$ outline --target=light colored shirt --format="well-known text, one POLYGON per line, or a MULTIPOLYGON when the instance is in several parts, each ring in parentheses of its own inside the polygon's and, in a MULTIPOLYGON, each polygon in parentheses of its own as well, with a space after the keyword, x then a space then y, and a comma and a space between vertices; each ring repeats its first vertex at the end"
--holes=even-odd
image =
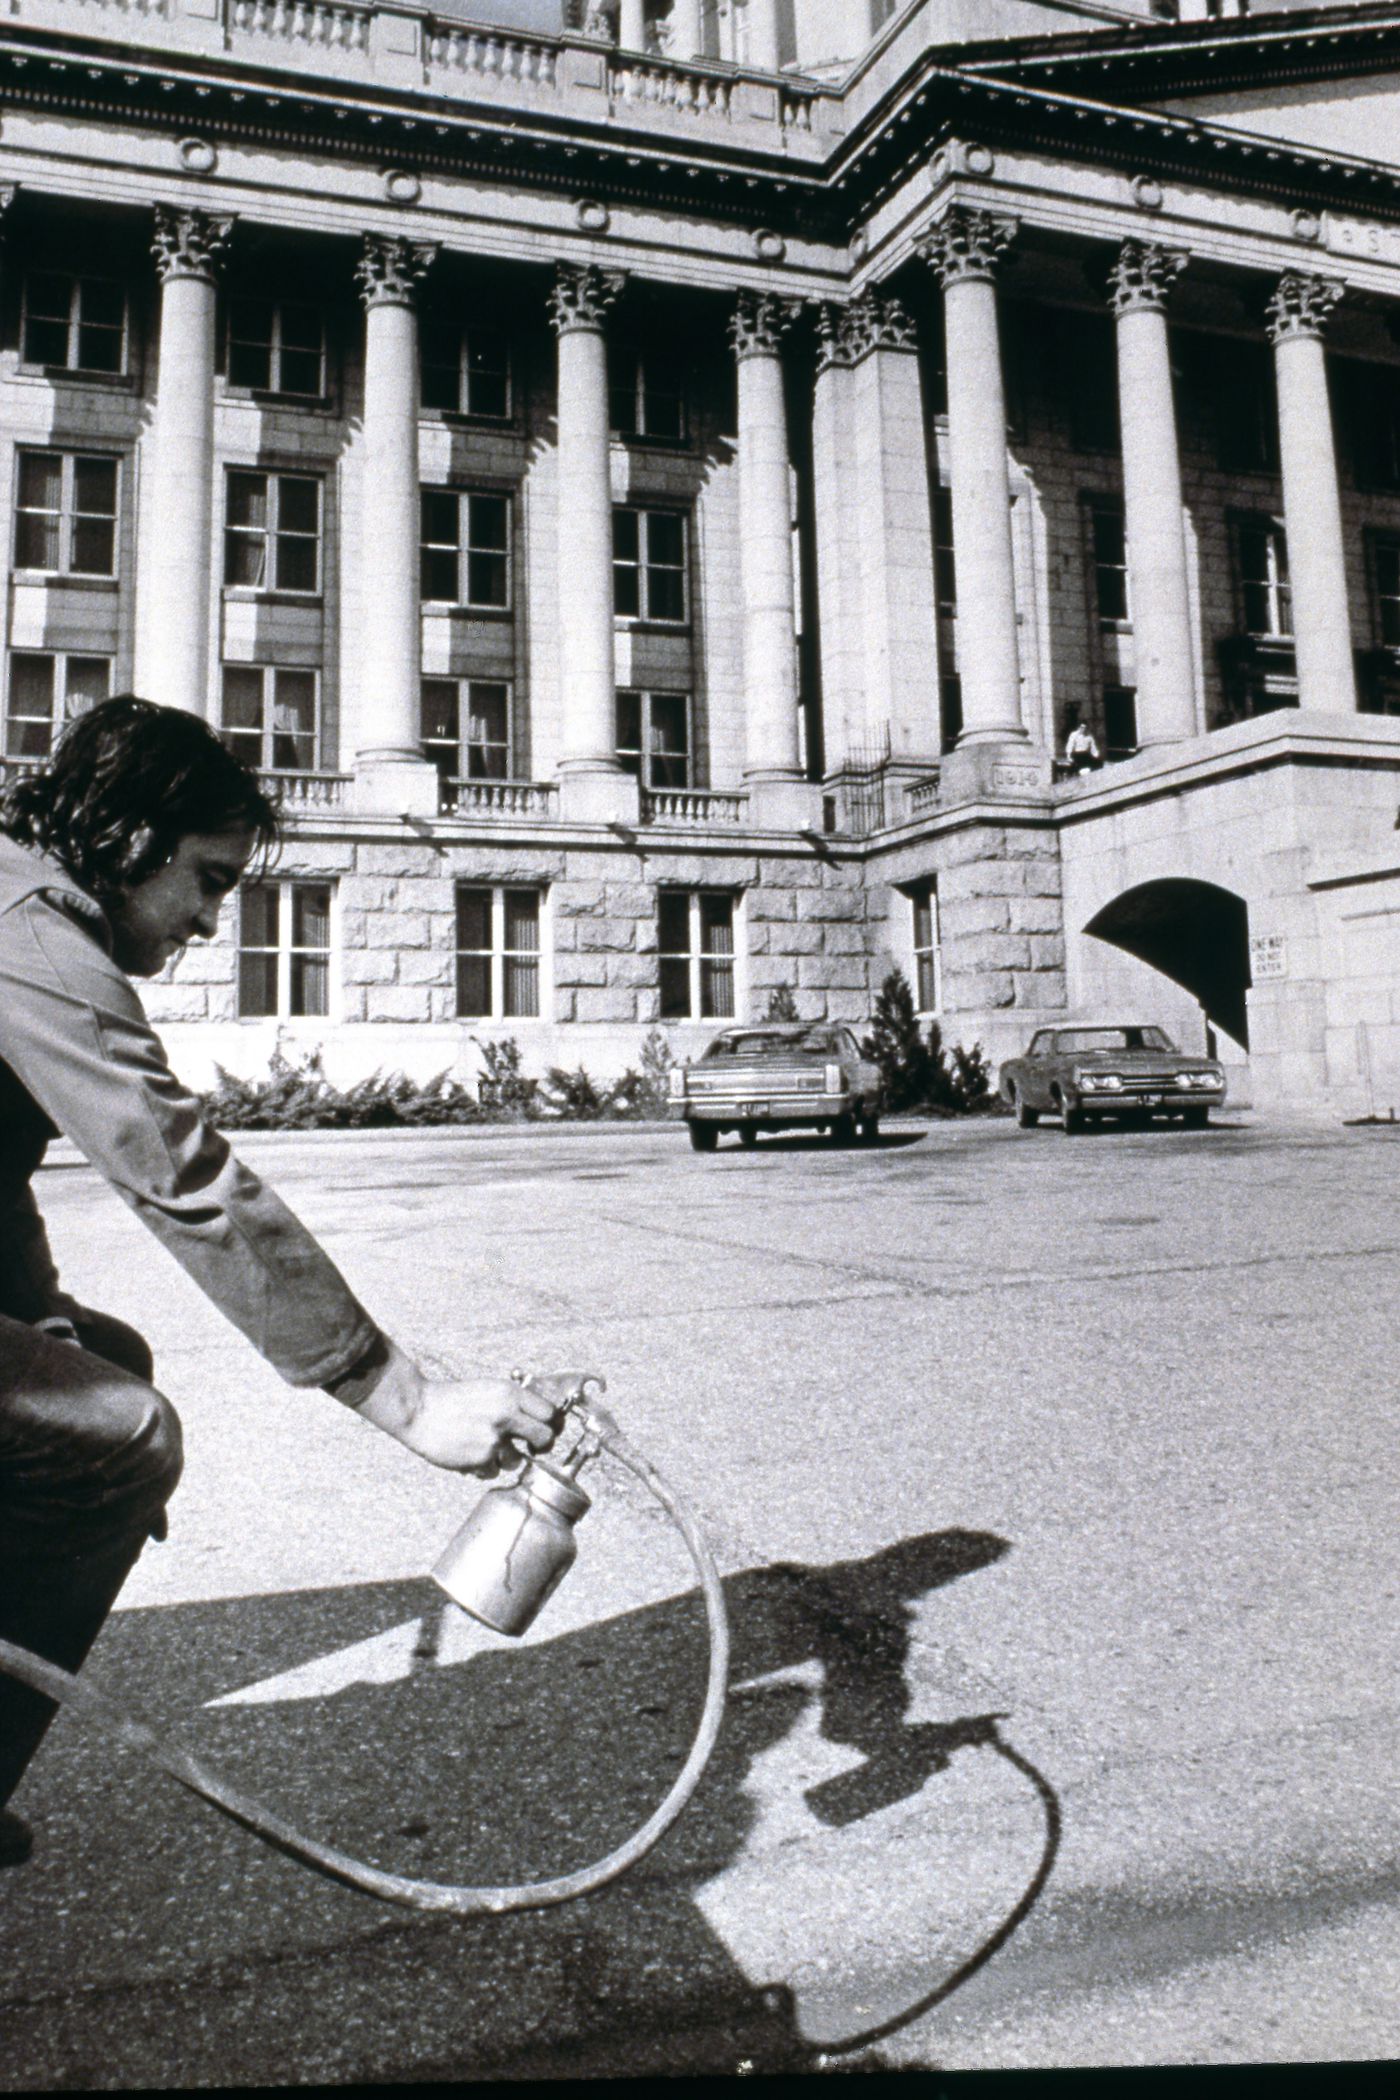
POLYGON ((49 1141, 60 1132, 69 1138, 257 1350, 294 1386, 327 1385, 360 1363, 381 1337, 336 1267, 292 1211, 240 1161, 210 1122, 200 1099, 176 1078, 130 980, 111 957, 111 929, 102 908, 57 863, 0 835, 0 1313, 28 1322, 67 1309, 31 1183, 49 1141))

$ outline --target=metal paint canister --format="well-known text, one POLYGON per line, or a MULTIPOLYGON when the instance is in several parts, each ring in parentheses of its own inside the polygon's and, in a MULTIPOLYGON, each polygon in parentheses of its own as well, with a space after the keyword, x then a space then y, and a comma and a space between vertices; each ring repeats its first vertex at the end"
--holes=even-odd
POLYGON ((544 1459, 532 1459, 516 1483, 488 1490, 432 1569, 432 1577, 456 1604, 494 1630, 507 1635, 523 1634, 566 1574, 578 1553, 574 1527, 591 1506, 591 1500, 573 1478, 544 1459))

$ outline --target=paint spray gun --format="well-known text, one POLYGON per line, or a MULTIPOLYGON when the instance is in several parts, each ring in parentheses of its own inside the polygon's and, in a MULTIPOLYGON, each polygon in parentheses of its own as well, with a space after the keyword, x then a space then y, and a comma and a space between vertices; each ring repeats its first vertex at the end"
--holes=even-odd
POLYGON ((516 1479, 489 1488, 432 1569, 432 1577, 453 1602, 493 1630, 513 1637, 524 1633, 572 1566, 578 1551, 574 1529, 593 1504, 577 1478, 584 1465, 622 1438, 615 1420, 593 1397, 607 1389, 601 1374, 587 1372, 534 1376, 515 1370, 512 1380, 562 1408, 567 1429, 571 1418, 581 1431, 565 1455, 530 1456, 516 1479))

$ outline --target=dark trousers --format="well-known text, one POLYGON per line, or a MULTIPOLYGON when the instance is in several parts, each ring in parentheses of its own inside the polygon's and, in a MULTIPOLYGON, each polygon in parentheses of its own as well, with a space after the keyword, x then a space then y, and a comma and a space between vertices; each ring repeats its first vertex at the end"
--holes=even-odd
MULTIPOLYGON (((148 1536, 164 1537, 164 1508, 181 1475, 181 1432, 175 1410, 151 1384, 151 1351, 136 1331, 100 1313, 75 1314, 81 1348, 0 1315, 0 1636, 74 1672, 83 1663, 148 1536)), ((18 1785, 56 1710, 50 1700, 0 1673, 0 1808, 18 1785)))

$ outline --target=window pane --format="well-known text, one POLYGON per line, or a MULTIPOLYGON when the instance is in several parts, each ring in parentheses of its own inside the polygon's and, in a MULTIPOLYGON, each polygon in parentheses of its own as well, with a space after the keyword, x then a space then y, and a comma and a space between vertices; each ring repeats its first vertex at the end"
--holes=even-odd
POLYGON ((472 548, 504 551, 507 547, 507 503, 502 497, 475 495, 468 499, 469 511, 469 540, 472 548))
POLYGON ((508 740, 508 697, 504 686, 474 682, 470 689, 470 735, 473 742, 504 743, 508 740))
POLYGON ((249 886, 242 890, 240 910, 240 945, 248 949, 276 948, 278 944, 280 892, 276 884, 264 883, 249 886))
POLYGON ((684 694, 655 693, 651 701, 651 747, 654 753, 670 756, 684 755, 687 749, 687 703, 684 694))
POLYGON ((277 560, 276 588, 292 592, 315 593, 318 582, 318 545, 316 540, 279 533, 276 540, 277 560))
POLYGON ((316 686, 315 674, 309 671, 278 670, 275 674, 272 763, 277 768, 308 770, 315 764, 316 686))
POLYGON ((323 389, 322 364, 319 347, 314 349, 289 349, 284 345, 281 355, 278 382, 280 391, 312 398, 319 397, 323 389))
POLYGON ((6 747, 9 756, 46 758, 52 749, 55 687, 55 660, 50 654, 13 654, 10 660, 10 689, 6 747))
POLYGON ((66 323, 72 306, 76 281, 69 275, 52 272, 33 272, 27 280, 27 303, 30 314, 61 319, 66 323))
POLYGON ((231 387, 265 391, 270 390, 272 383, 271 345, 230 341, 228 355, 228 382, 231 387))
POLYGON ((319 307, 309 303, 291 302, 282 307, 282 341, 284 353, 289 350, 320 352, 322 340, 321 315, 319 307))
POLYGON ((648 594, 647 615, 655 620, 678 621, 684 619, 684 587, 682 574, 677 571, 649 569, 647 573, 648 594))
POLYGON ((296 884, 292 890, 293 917, 292 930, 292 944, 294 948, 325 950, 329 948, 330 890, 328 886, 296 884))
POLYGON ((490 957, 485 955, 459 953, 457 960, 457 988, 456 1013, 459 1018, 490 1017, 490 957))
POLYGON ((926 892, 915 895, 912 900, 913 912, 913 938, 916 951, 931 948, 933 937, 931 896, 926 892))
POLYGON ((74 507, 78 513, 111 519, 115 517, 117 508, 117 462, 113 459, 78 457, 74 459, 74 507))
POLYGON ((273 1017, 277 1010, 277 959, 275 955, 242 953, 239 958, 239 1014, 243 1017, 273 1017))
POLYGON ((316 480, 279 476, 278 502, 279 506, 278 526, 281 532, 316 535, 319 530, 319 484, 316 480))
POLYGON ((225 542, 225 582, 228 586, 262 588, 266 573, 266 544, 264 536, 239 532, 227 532, 225 542))
POLYGON ((533 890, 508 890, 505 894, 505 948, 509 951, 535 953, 539 946, 539 893, 533 890))
POLYGON ((225 666, 223 670, 222 693, 222 721, 225 728, 246 730, 262 728, 263 675, 260 669, 253 667, 225 666))
POLYGON ((267 526, 268 476, 243 472, 229 472, 226 484, 226 523, 231 526, 261 529, 267 526))
POLYGON ((459 545, 459 525, 460 509, 458 496, 454 492, 441 490, 422 490, 420 497, 421 523, 421 536, 424 543, 455 548, 459 545))
POLYGON ((701 960, 701 1018, 728 1018, 734 1015, 734 982, 732 962, 701 960))
POLYGON ((468 603, 480 606, 504 607, 508 603, 506 558, 502 555, 473 552, 468 557, 468 603))
POLYGON ((420 586, 422 597, 429 602, 456 604, 458 600, 458 560, 455 552, 425 548, 422 553, 420 586))
POLYGON ((71 719, 110 695, 111 659, 103 656, 73 656, 66 659, 65 698, 65 715, 71 719))
POLYGON ((457 929, 457 948, 463 951, 489 951, 491 946, 491 891, 483 888, 458 887, 456 895, 457 929))
POLYGON ((641 608, 640 599, 640 572, 637 568, 618 565, 614 567, 614 608, 616 614, 625 617, 639 617, 641 608))
POLYGON ((690 987, 689 964, 685 959, 662 957, 659 964, 660 1018, 673 1019, 690 1017, 690 987))
POLYGON ((935 961, 931 952, 922 952, 916 958, 917 990, 917 1011, 925 1013, 937 1010, 937 997, 935 961))
POLYGON ((678 568, 684 561, 684 535, 682 519, 677 514, 653 512, 648 517, 648 562, 678 568))
POLYGON ((616 508, 613 513, 613 539, 615 560, 635 563, 639 557, 639 517, 636 511, 616 508))
POLYGON ((328 1013, 329 970, 326 961, 322 957, 293 954, 290 964, 290 1011, 293 1016, 325 1017, 328 1013))
POLYGON ((689 924, 689 895, 683 891, 661 890, 658 894, 658 945, 662 954, 687 955, 690 947, 689 924))
POLYGON ((504 1013, 506 1017, 536 1017, 539 1012, 539 969, 537 961, 507 956, 503 969, 504 1013))
POLYGON ((459 710, 458 687, 455 680, 424 680, 422 684, 422 738, 427 741, 458 743, 459 710))
POLYGON ((77 574, 109 576, 115 574, 115 524, 110 520, 76 517, 73 524, 70 569, 77 574))
POLYGON ((58 518, 39 514, 20 512, 16 520, 16 567, 56 571, 60 561, 60 535, 58 518))
POLYGON ((703 892, 700 898, 701 943, 702 953, 709 955, 733 955, 733 899, 726 895, 703 892))
POLYGON ((62 502, 62 455, 55 453, 27 452, 20 454, 18 502, 22 508, 58 512, 62 502))

